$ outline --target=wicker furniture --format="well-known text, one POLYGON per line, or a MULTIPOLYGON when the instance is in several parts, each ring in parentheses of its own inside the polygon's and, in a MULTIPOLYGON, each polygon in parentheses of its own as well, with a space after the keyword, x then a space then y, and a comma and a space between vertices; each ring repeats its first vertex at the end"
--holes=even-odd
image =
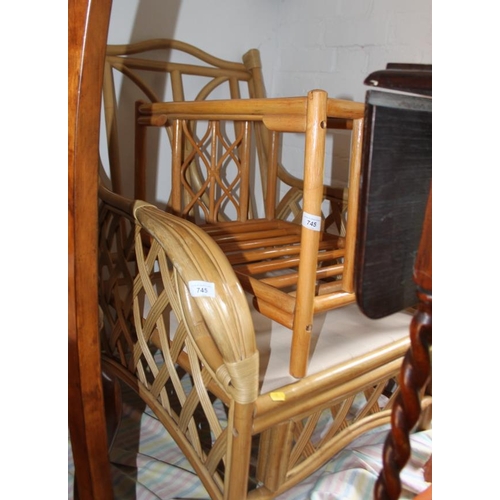
POLYGON ((171 195, 166 212, 149 203, 100 188, 99 243, 100 304, 104 314, 103 368, 138 392, 180 446, 213 499, 275 498, 325 463, 356 436, 389 421, 392 405, 399 391, 398 371, 408 344, 409 315, 400 313, 378 322, 366 319, 354 303, 353 274, 357 201, 364 109, 363 104, 330 99, 324 91, 316 90, 303 97, 271 99, 264 98, 159 102, 156 98, 136 103, 135 169, 140 186, 148 180, 147 143, 152 128, 168 129, 172 146, 171 195), (325 230, 322 214, 325 137, 328 126, 342 124, 352 130, 346 234, 332 234, 325 230), (280 133, 302 133, 305 142, 304 175, 301 187, 303 217, 293 221, 276 216, 280 202, 277 192, 280 133), (265 159, 264 217, 257 218, 250 205, 255 188, 251 180, 251 144, 261 142, 258 156, 265 159))
POLYGON ((364 107, 359 103, 328 98, 326 91, 314 90, 305 97, 169 103, 138 103, 136 122, 136 163, 139 170, 144 170, 146 165, 148 128, 168 125, 172 130, 171 200, 169 208, 174 214, 188 218, 206 230, 225 252, 244 288, 255 297, 256 306, 261 313, 292 330, 290 365, 290 373, 299 379, 307 373, 310 338, 316 314, 355 302, 353 280, 357 203, 364 107), (325 230, 322 216, 325 143, 329 120, 350 120, 352 124, 351 150, 346 232, 345 237, 331 234, 325 230), (280 134, 285 132, 302 133, 305 141, 303 215, 300 223, 284 221, 276 217, 277 197, 277 180, 280 134), (250 218, 250 202, 254 188, 250 173, 252 133, 254 123, 272 137, 267 152, 267 187, 264 198, 265 212, 261 218, 250 218))
POLYGON ((382 90, 370 89, 366 96, 366 121, 362 167, 358 238, 356 291, 358 304, 368 317, 381 318, 418 302, 410 329, 411 346, 405 356, 400 375, 401 392, 396 399, 393 409, 392 427, 385 443, 383 458, 384 466, 376 485, 375 500, 395 500, 400 497, 401 489, 400 472, 411 456, 409 434, 418 421, 430 420, 430 411, 422 408, 421 397, 429 388, 431 378, 432 306, 432 66, 419 64, 389 64, 386 69, 372 73, 364 83, 382 90))
MULTIPOLYGON (((183 283, 188 279, 189 260, 171 244, 161 245, 169 239, 183 243, 185 235, 203 240, 202 251, 194 250, 196 259, 208 264, 213 282, 230 284, 220 304, 226 318, 227 304, 242 306, 233 318, 248 319, 239 288, 229 267, 218 249, 207 242, 208 236, 185 221, 181 221, 150 206, 125 200, 101 188, 99 255, 100 300, 105 312, 103 344, 107 350, 103 364, 141 393, 187 453, 214 498, 245 498, 246 465, 250 465, 247 431, 253 426, 251 435, 260 439, 259 487, 252 496, 268 499, 304 477, 350 439, 372 426, 387 421, 395 391, 381 413, 377 397, 394 377, 406 344, 404 340, 386 343, 387 348, 367 349, 367 353, 285 387, 279 391, 255 394, 255 358, 252 336, 248 325, 238 322, 234 331, 227 331, 211 319, 215 317, 210 302, 187 296, 183 283), (230 426, 220 432, 213 418, 196 428, 199 404, 207 409, 206 388, 230 410, 230 426), (309 444, 311 429, 323 408, 335 416, 336 425, 327 432, 320 445, 309 444), (195 390, 184 398, 173 373, 182 367, 194 374, 195 390), (358 393, 368 397, 370 404, 347 424, 342 418, 358 393), (164 316, 172 317, 170 305, 175 305, 178 342, 173 341, 165 330, 164 316), (197 441, 195 434, 214 426, 211 454, 206 454, 207 432, 197 441), (153 281, 172 293, 157 300, 148 273, 153 281), (158 349, 167 354, 156 370, 151 362, 151 349, 157 354, 158 349), (158 280, 158 273, 168 259, 175 265, 158 280), (204 333, 215 334, 213 324, 223 337, 214 341, 204 333), (137 237, 143 227, 150 233, 147 238, 137 237), (178 393, 170 405, 165 394, 178 393), (240 377, 242 365, 246 365, 248 375, 240 377), (152 304, 146 309, 145 295, 152 304)), ((70 154, 69 177, 69 317, 69 421, 80 499, 113 498, 107 459, 100 372, 98 331, 98 311, 93 287, 88 285, 96 278, 96 219, 97 171, 88 166, 97 163, 98 121, 101 66, 111 2, 90 3, 84 0, 70 1, 70 67, 69 150, 70 154)), ((194 277, 205 278, 207 273, 194 264, 194 277)))
MULTIPOLYGON (((132 103, 136 100, 145 100, 149 102, 253 98, 266 98, 260 53, 257 49, 251 49, 244 54, 241 61, 223 60, 185 42, 169 39, 153 39, 127 45, 107 45, 104 73, 103 96, 111 182, 113 191, 133 198, 154 202, 154 192, 157 186, 156 175, 152 166, 139 165, 139 169, 126 159, 133 158, 133 127, 134 111, 132 103), (134 191, 128 191, 123 179, 134 180, 134 191), (125 96, 126 103, 118 96, 125 96)), ((301 221, 303 204, 303 180, 293 175, 278 161, 275 181, 279 187, 279 199, 276 207, 276 219, 301 221)), ((326 227, 335 227, 338 232, 343 232, 343 222, 342 213, 346 210, 347 194, 343 183, 335 182, 323 186, 324 203, 323 208, 326 227)), ((256 125, 255 144, 258 157, 259 177, 258 184, 262 186, 262 192, 254 193, 259 199, 252 204, 258 204, 267 189, 267 153, 271 136, 263 127, 256 125)), ((336 120, 335 127, 340 129, 351 128, 351 120, 336 120)), ((165 130, 171 141, 171 129, 166 126, 165 130)))
POLYGON ((389 421, 392 404, 398 392, 397 374, 408 345, 409 314, 400 313, 379 321, 367 320, 354 304, 326 313, 316 334, 317 343, 307 377, 297 380, 288 374, 289 341, 285 334, 286 329, 255 311, 227 257, 211 236, 188 220, 165 212, 145 202, 128 200, 101 187, 100 228, 100 300, 104 315, 103 345, 106 351, 103 357, 104 368, 137 391, 180 446, 213 499, 273 498, 305 478, 357 436, 389 421))

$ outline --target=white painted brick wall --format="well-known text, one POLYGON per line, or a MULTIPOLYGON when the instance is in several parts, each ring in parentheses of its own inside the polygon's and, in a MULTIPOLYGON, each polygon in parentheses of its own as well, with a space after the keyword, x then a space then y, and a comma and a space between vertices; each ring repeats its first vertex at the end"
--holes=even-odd
POLYGON ((299 0, 284 0, 280 5, 277 35, 279 42, 276 58, 277 63, 272 70, 273 86, 270 90, 273 95, 294 95, 308 89, 319 87, 324 88, 333 97, 347 97, 357 100, 363 100, 366 89, 363 84, 364 78, 372 71, 384 68, 388 62, 432 63, 431 0, 412 1, 406 0, 310 0, 306 2, 299 0))
MULTIPOLYGON (((327 91, 331 97, 363 101, 367 89, 363 82, 370 72, 384 68, 388 62, 432 63, 431 0, 414 1, 406 0, 310 0, 306 2, 299 0, 284 0, 280 4, 277 35, 278 45, 275 64, 272 69, 272 87, 268 87, 269 95, 283 96, 303 94, 314 88, 321 88, 327 91)), ((297 153, 301 139, 286 137, 283 155, 284 164, 296 175, 300 175, 302 168, 302 157, 297 153)), ((334 177, 343 181, 347 180, 346 161, 335 162, 325 163, 325 182, 334 177)), ((343 158, 347 156, 345 141, 336 140, 334 156, 343 158)), ((264 68, 267 81, 269 70, 264 68)), ((332 147, 335 141, 331 140, 328 147, 332 147)))
MULTIPOLYGON (((194 44, 222 58, 238 60, 248 48, 257 47, 261 52, 267 94, 272 97, 302 95, 314 88, 323 88, 331 97, 363 101, 366 90, 363 81, 370 72, 384 68, 388 62, 432 63, 432 0, 174 0, 120 0, 114 1, 109 34, 109 43, 123 43, 155 37, 171 37, 194 44)), ((301 175, 303 155, 302 139, 294 136, 284 138, 283 162, 296 175, 301 175)), ((335 177, 346 180, 345 161, 338 160, 347 156, 345 138, 341 137, 335 143, 336 151, 327 157, 325 180, 335 177)), ((157 194, 158 199, 165 201, 169 186, 163 187, 163 174, 157 194)), ((329 148, 333 147, 333 141, 330 137, 329 148)))

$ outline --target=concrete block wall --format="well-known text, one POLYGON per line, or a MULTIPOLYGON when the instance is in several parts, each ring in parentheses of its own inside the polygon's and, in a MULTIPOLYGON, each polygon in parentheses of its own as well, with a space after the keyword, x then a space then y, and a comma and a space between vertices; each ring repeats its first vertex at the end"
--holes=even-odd
MULTIPOLYGON (((156 37, 176 38, 200 47, 221 58, 237 60, 250 48, 257 47, 261 53, 267 95, 271 97, 302 95, 315 88, 321 88, 327 91, 330 97, 363 101, 366 89, 362 82, 370 72, 384 68, 388 62, 432 63, 432 4, 429 0, 264 0, 116 0, 113 4, 108 43, 124 43, 156 37)), ((328 153, 325 165, 325 183, 333 179, 346 182, 349 139, 345 132, 330 135, 327 147, 328 153)), ((289 135, 283 138, 283 161, 287 168, 297 176, 301 175, 303 156, 303 137, 289 135)), ((161 168, 158 174, 157 202, 166 201, 169 189, 166 169, 161 168)), ((161 157, 168 158, 167 151, 161 157)))
MULTIPOLYGON (((306 2, 299 0, 285 0, 280 3, 276 32, 277 50, 270 80, 269 95, 278 96, 302 95, 314 88, 325 89, 331 97, 359 101, 363 101, 367 88, 362 82, 372 71, 383 69, 388 62, 432 63, 431 0, 414 1, 408 0, 313 0, 306 2)), ((347 183, 347 163, 349 143, 345 133, 330 133, 327 145, 327 158, 325 164, 325 183, 334 180, 347 183)), ((283 162, 291 172, 298 176, 302 168, 302 140, 298 137, 284 136, 283 162)))
POLYGON ((314 87, 326 89, 331 97, 363 100, 366 89, 363 83, 364 78, 372 71, 384 68, 388 62, 432 63, 431 0, 423 0, 416 2, 409 0, 313 0, 306 2, 299 0, 284 0, 280 5, 276 35, 278 47, 273 75, 272 93, 276 95, 288 95, 301 94, 314 87))

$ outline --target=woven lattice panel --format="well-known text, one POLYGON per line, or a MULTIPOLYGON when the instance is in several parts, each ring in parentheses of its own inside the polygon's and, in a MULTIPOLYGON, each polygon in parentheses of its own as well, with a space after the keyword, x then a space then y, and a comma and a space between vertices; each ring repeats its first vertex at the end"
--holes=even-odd
POLYGON ((177 174, 182 191, 182 208, 179 215, 185 216, 189 215, 197 222, 216 222, 222 220, 245 220, 249 212, 249 185, 251 126, 249 122, 238 123, 234 128, 219 120, 191 122, 187 120, 181 120, 179 129, 181 136, 174 139, 182 141, 184 153, 182 161, 174 171, 174 179, 177 174))
POLYGON ((264 431, 261 435, 257 459, 257 480, 269 490, 269 495, 274 491, 278 491, 287 483, 293 483, 298 476, 305 477, 324 463, 326 458, 335 455, 357 436, 386 422, 394 401, 399 391, 396 370, 391 374, 380 377, 378 382, 374 381, 364 386, 360 385, 352 390, 341 391, 340 395, 303 413, 299 412, 295 415, 264 431))
POLYGON ((349 427, 354 426, 370 415, 375 415, 381 411, 390 409, 399 390, 395 377, 384 381, 359 393, 347 396, 340 402, 323 410, 317 411, 300 420, 295 422, 293 432, 294 440, 288 465, 289 470, 323 448, 327 447, 341 436, 349 427))
POLYGON ((141 234, 140 228, 118 214, 104 207, 101 212, 101 297, 106 316, 104 342, 112 364, 128 374, 130 380, 136 380, 140 393, 162 422, 180 442, 182 449, 190 448, 187 453, 195 455, 220 490, 223 486, 224 461, 227 445, 226 429, 227 419, 225 406, 207 388, 224 397, 220 387, 206 368, 193 342, 188 335, 181 311, 181 299, 185 286, 159 244, 141 234), (132 280, 131 269, 135 270, 136 276, 132 280))
POLYGON ((135 273, 135 225, 134 221, 103 203, 99 210, 99 302, 103 312, 105 329, 107 336, 103 346, 108 353, 114 352, 123 364, 136 339, 132 316, 132 292, 135 273))
MULTIPOLYGON (((103 360, 104 368, 134 389, 151 409, 179 446, 212 498, 222 498, 227 488, 243 485, 237 495, 248 488, 248 497, 273 498, 318 468, 356 437, 388 421, 393 401, 399 390, 397 375, 399 371, 398 354, 388 349, 373 352, 361 362, 356 376, 350 372, 357 366, 353 362, 331 373, 327 370, 320 376, 313 375, 283 388, 283 399, 276 403, 267 393, 258 394, 258 360, 252 319, 245 295, 229 262, 216 242, 206 232, 182 218, 171 215, 143 202, 130 202, 107 194, 100 208, 100 300, 104 315, 103 341, 105 354, 103 360), (200 296, 193 289, 193 282, 196 286, 213 285, 212 296, 200 296)), ((248 221, 240 225, 253 226, 261 221, 248 221)))

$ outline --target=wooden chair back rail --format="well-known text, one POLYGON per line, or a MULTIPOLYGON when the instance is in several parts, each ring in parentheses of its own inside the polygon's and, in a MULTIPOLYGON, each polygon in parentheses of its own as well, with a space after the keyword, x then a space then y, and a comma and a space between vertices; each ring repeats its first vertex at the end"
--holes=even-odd
POLYGON ((303 97, 267 99, 237 99, 194 102, 138 103, 136 107, 136 172, 145 172, 147 161, 147 128, 168 125, 172 130, 172 192, 170 206, 172 213, 190 219, 205 229, 225 253, 247 291, 253 295, 260 312, 293 330, 290 372, 299 378, 306 374, 309 351, 309 338, 315 314, 354 302, 354 258, 364 106, 359 103, 329 99, 324 91, 316 90, 303 97), (329 118, 350 120, 352 124, 350 175, 347 200, 348 218, 344 237, 332 235, 320 229, 324 194, 323 176, 326 131, 329 118), (275 183, 279 159, 278 134, 283 132, 304 133, 305 149, 303 187, 303 210, 307 216, 302 224, 275 219, 279 202, 275 183), (264 219, 249 219, 249 204, 252 197, 249 163, 250 146, 254 124, 275 135, 264 155, 268 160, 264 219), (227 139, 222 132, 226 123, 235 124, 235 137, 227 139), (228 179, 224 177, 231 167, 235 170, 228 179), (191 174, 197 169, 195 184, 191 174), (193 122, 201 129, 193 130, 193 122))
MULTIPOLYGON (((185 87, 187 78, 199 77, 199 88, 189 100, 201 101, 211 99, 215 90, 227 86, 227 98, 236 99, 247 97, 261 99, 266 97, 259 50, 253 48, 243 55, 241 62, 228 61, 213 56, 187 43, 170 39, 154 39, 127 45, 109 45, 107 49, 104 76, 103 93, 111 184, 114 192, 123 193, 123 170, 120 159, 120 143, 118 127, 118 105, 114 77, 116 72, 121 73, 141 91, 141 97, 151 102, 165 101, 164 91, 170 85, 173 102, 186 100, 185 87), (158 88, 148 79, 148 74, 165 75, 166 79, 158 88), (178 56, 182 62, 175 62, 178 56)), ((291 175, 280 162, 276 162, 275 171, 269 176, 268 163, 274 163, 267 155, 271 149, 272 135, 260 122, 255 124, 255 139, 263 193, 268 192, 267 182, 272 182, 271 189, 279 183, 283 192, 280 202, 267 209, 275 211, 275 218, 300 222, 303 208, 303 180, 291 175)), ((325 214, 327 226, 337 227, 341 233, 345 232, 342 214, 347 209, 347 195, 343 185, 323 185, 323 198, 329 202, 329 209, 325 214)), ((140 169, 134 173, 134 198, 146 199, 147 170, 140 169)), ((352 128, 351 118, 334 118, 328 120, 328 127, 340 129, 352 128)), ((171 127, 165 127, 168 138, 172 140, 171 127)), ((191 174, 193 182, 197 182, 195 170, 191 174)), ((253 208, 251 199, 249 213, 252 214, 253 208)), ((290 128, 296 129, 297 125, 291 123, 290 128)), ((122 119, 119 127, 123 127, 122 119)))
MULTIPOLYGON (((115 192, 121 193, 121 172, 119 156, 119 144, 117 124, 115 85, 113 75, 114 71, 120 71, 137 86, 152 103, 164 100, 152 87, 144 76, 145 72, 152 72, 169 75, 172 89, 172 96, 174 101, 183 101, 185 97, 183 79, 183 75, 191 75, 208 78, 210 80, 202 86, 195 98, 197 100, 206 99, 216 88, 229 81, 229 93, 231 98, 241 98, 240 82, 248 83, 253 74, 246 68, 244 64, 227 61, 217 58, 189 44, 174 40, 166 39, 155 39, 128 45, 109 45, 107 49, 103 89, 112 185, 115 192), (143 57, 127 57, 136 54, 149 53, 153 51, 170 51, 173 50, 180 51, 210 66, 205 66, 198 64, 179 63, 150 59, 143 57)), ((136 175, 135 194, 135 199, 146 199, 146 189, 144 176, 136 175)))

